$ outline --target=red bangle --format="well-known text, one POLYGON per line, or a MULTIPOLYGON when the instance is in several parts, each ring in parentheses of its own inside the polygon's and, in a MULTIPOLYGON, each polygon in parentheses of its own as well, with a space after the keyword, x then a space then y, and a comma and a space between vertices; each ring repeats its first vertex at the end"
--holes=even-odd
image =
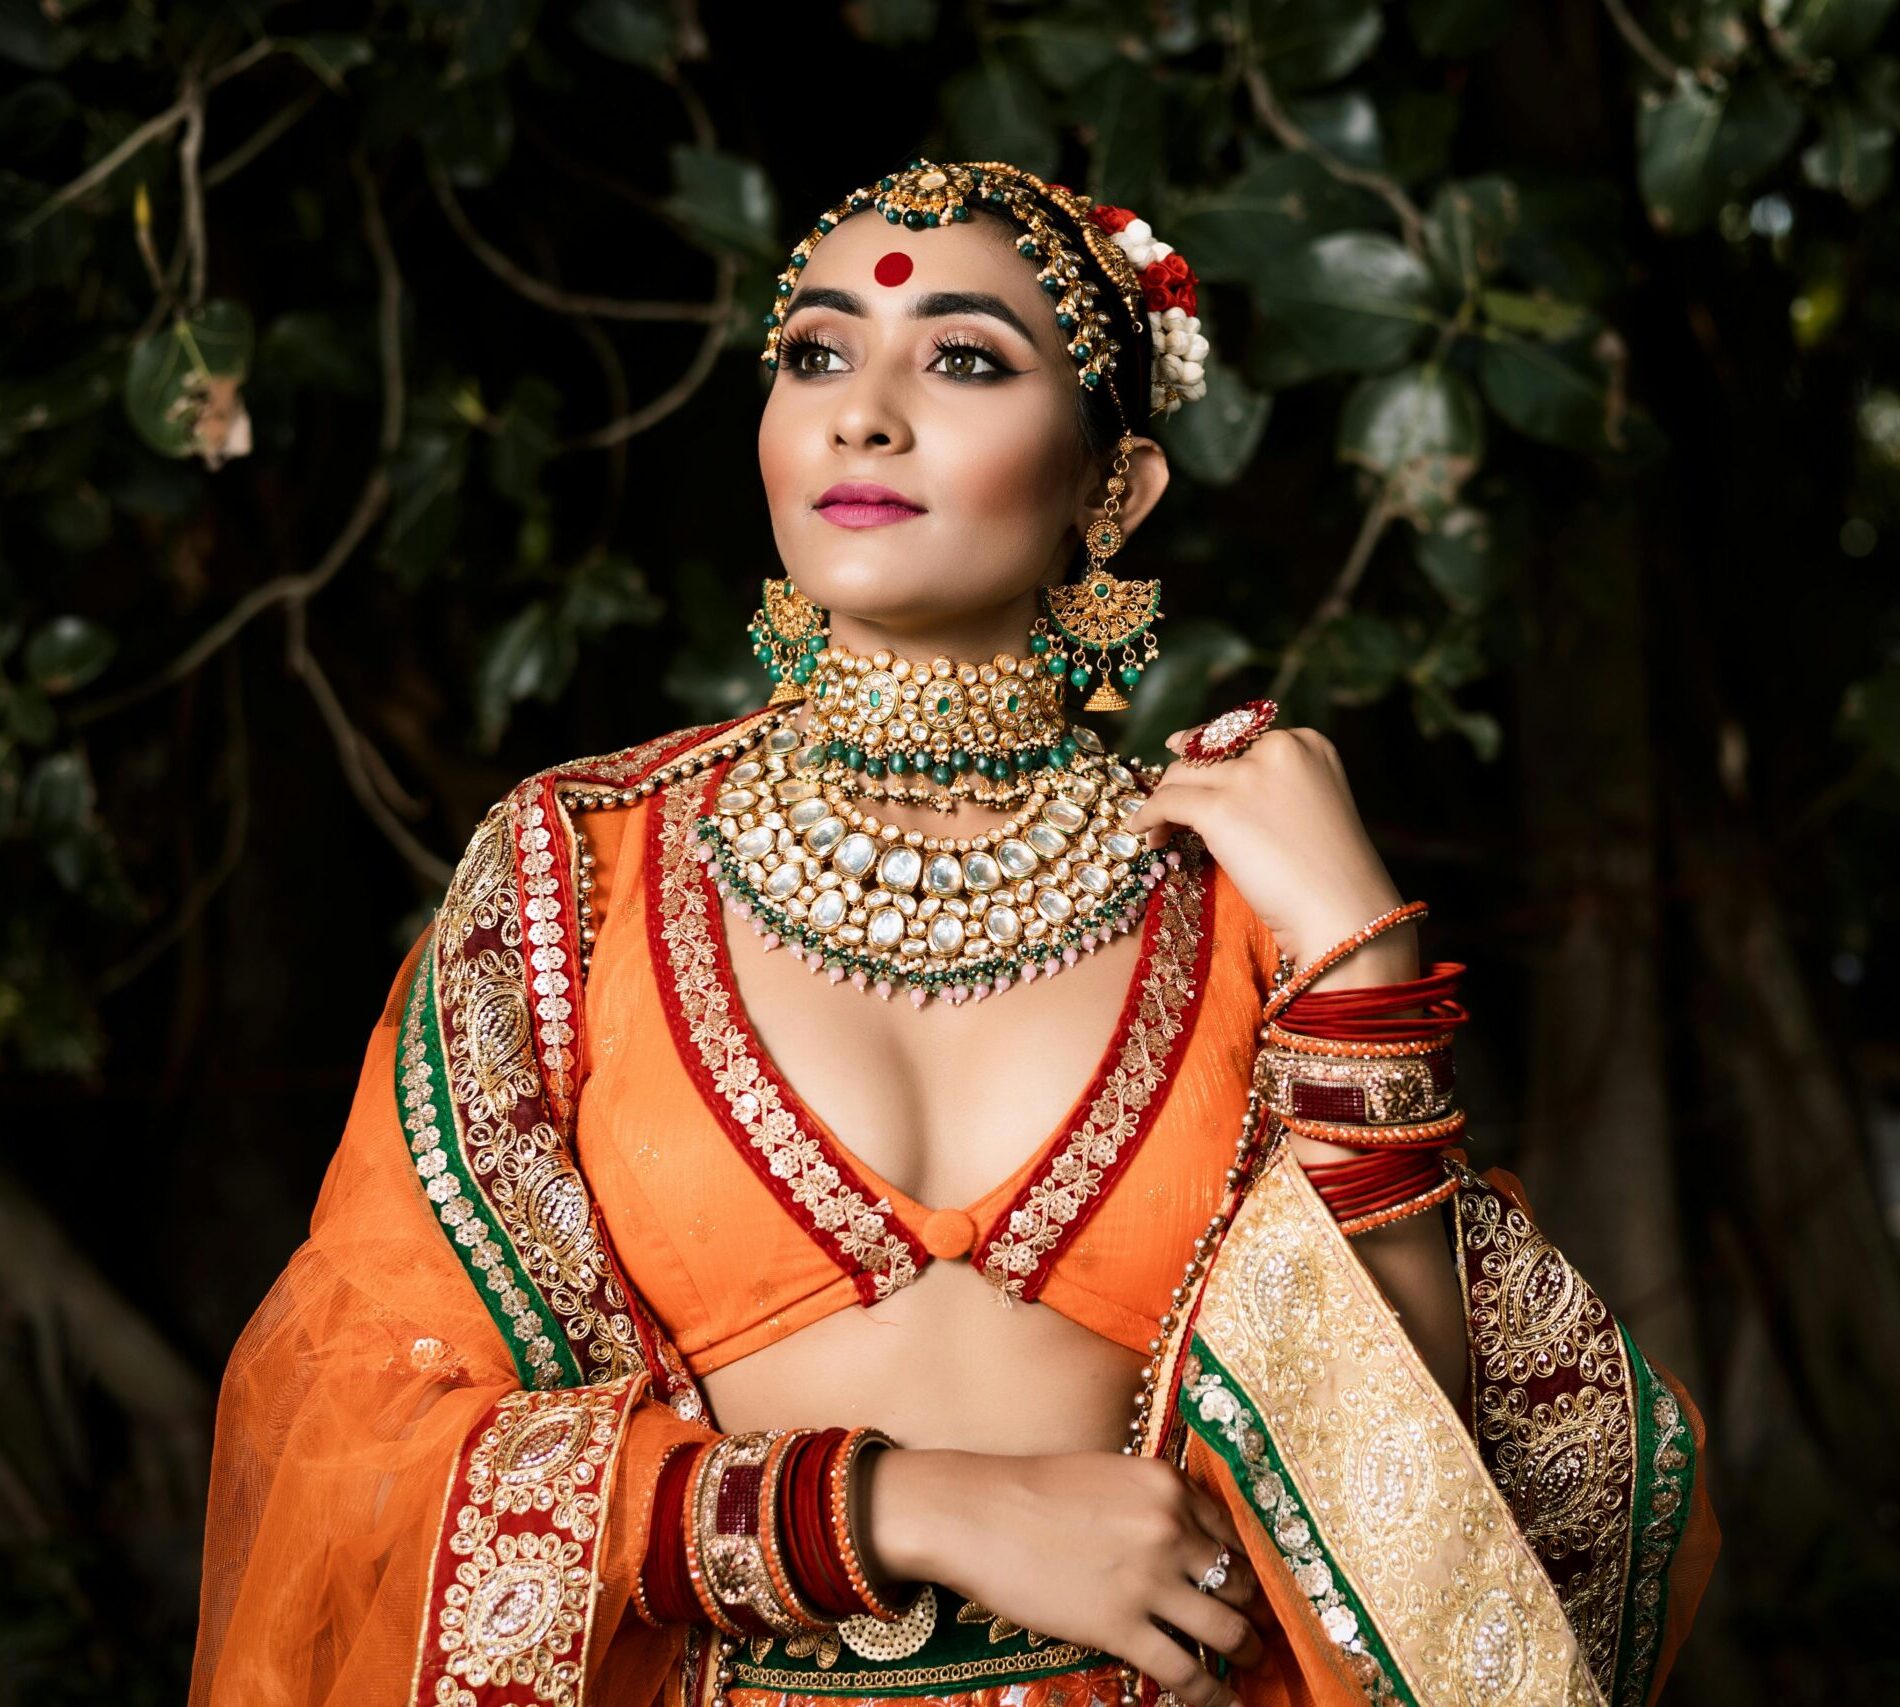
POLYGON ((1454 962, 1436 962, 1429 974, 1413 980, 1338 990, 1305 991, 1288 1003, 1277 1017, 1279 1029, 1321 1039, 1401 1039, 1442 1036, 1468 1021, 1468 1013, 1454 998, 1465 965, 1454 962))
POLYGON ((686 1441, 670 1450, 657 1476, 647 1544, 640 1573, 641 1594, 634 1596, 636 1607, 650 1624, 698 1620, 703 1612, 687 1573, 685 1549, 685 1505, 702 1445, 686 1441))
POLYGON ((863 1610, 833 1549, 826 1505, 827 1471, 830 1459, 846 1437, 846 1429, 833 1427, 800 1442, 785 1466, 780 1489, 779 1526, 788 1566, 809 1605, 829 1618, 841 1619, 863 1610))

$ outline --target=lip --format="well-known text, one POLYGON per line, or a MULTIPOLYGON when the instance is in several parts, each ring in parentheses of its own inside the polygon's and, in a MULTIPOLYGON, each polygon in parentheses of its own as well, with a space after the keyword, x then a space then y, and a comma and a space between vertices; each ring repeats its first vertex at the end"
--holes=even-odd
POLYGON ((815 505, 818 514, 834 525, 856 528, 878 526, 910 519, 925 513, 924 509, 893 489, 874 482, 850 481, 835 484, 824 492, 815 505))

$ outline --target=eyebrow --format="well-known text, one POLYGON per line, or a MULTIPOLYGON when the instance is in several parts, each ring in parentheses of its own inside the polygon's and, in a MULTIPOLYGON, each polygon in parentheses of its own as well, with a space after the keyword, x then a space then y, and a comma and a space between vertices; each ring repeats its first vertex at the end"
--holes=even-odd
MULTIPOLYGON (((1003 322, 1033 346, 1037 340, 1013 308, 1001 298, 986 292, 942 291, 924 294, 913 299, 910 314, 913 319, 939 318, 960 314, 987 316, 1003 322)), ((831 307, 847 315, 866 317, 865 301, 855 292, 831 287, 810 287, 800 291, 787 309, 784 325, 803 308, 831 307)))

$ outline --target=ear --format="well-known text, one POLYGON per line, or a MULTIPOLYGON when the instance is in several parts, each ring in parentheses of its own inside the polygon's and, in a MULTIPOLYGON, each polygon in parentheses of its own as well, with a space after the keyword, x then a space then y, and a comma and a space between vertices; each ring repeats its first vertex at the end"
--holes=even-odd
MULTIPOLYGON (((1117 520, 1125 537, 1131 537, 1164 494, 1170 480, 1170 471, 1164 450, 1155 439, 1135 435, 1128 455, 1127 488, 1122 494, 1117 520)), ((1105 514, 1108 495, 1107 480, 1114 471, 1112 454, 1108 461, 1086 473, 1074 518, 1078 537, 1084 536, 1088 527, 1105 514)))

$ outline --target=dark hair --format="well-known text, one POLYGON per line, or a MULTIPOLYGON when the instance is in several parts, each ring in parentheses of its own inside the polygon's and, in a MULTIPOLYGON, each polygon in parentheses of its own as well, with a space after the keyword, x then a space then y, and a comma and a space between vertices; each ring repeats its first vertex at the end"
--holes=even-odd
MULTIPOLYGON (((1074 224, 1060 208, 1045 202, 1045 213, 1062 229, 1069 245, 1080 258, 1083 276, 1097 286, 1100 302, 1110 304, 1119 343, 1114 369, 1097 388, 1076 385, 1079 433, 1087 455, 1096 462, 1108 462, 1123 431, 1140 432, 1147 415, 1153 356, 1145 307, 1139 311, 1143 326, 1139 333, 1128 327, 1121 293, 1094 258, 1074 224)), ((972 205, 972 213, 994 220, 1016 234, 1025 229, 1003 209, 978 203, 972 205)))

